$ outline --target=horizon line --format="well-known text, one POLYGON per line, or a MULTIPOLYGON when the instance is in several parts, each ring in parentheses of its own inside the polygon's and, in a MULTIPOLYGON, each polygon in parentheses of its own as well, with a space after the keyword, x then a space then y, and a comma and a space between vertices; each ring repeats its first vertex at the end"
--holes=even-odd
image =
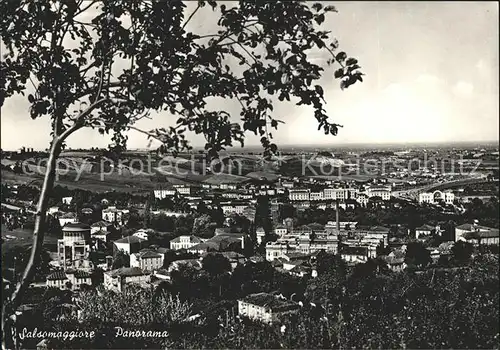
MULTIPOLYGON (((500 144, 500 140, 496 140, 456 141, 420 141, 398 142, 343 142, 343 143, 327 145, 323 144, 306 143, 298 144, 284 144, 278 143, 278 149, 287 148, 298 148, 302 147, 315 148, 343 147, 348 146, 419 146, 442 145, 470 145, 474 144, 479 145, 483 145, 500 144)), ((229 147, 225 150, 230 150, 246 148, 250 147, 255 148, 262 148, 262 145, 258 144, 249 144, 244 146, 237 145, 229 147)), ((33 148, 33 150, 41 152, 47 149, 42 149, 28 146, 24 146, 13 149, 5 149, 1 148, 2 152, 12 152, 17 151, 23 148, 33 148)), ((139 147, 137 148, 131 148, 125 151, 136 151, 155 150, 155 148, 139 147)), ((62 153, 70 151, 85 150, 89 151, 92 147, 87 148, 69 148, 62 152, 62 153)), ((203 146, 193 146, 193 150, 203 149, 203 146)), ((99 147, 98 150, 107 149, 106 147, 99 147)))

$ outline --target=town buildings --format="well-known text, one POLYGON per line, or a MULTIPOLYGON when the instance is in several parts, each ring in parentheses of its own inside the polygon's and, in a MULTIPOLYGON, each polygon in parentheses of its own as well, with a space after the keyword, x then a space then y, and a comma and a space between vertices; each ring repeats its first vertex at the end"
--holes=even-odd
POLYGON ((102 220, 91 225, 91 229, 90 233, 92 238, 98 239, 104 242, 104 243, 108 242, 110 236, 113 232, 114 231, 114 227, 112 223, 102 220))
POLYGON ((61 227, 63 227, 67 224, 72 223, 76 223, 78 222, 78 218, 76 214, 77 213, 71 212, 67 212, 69 213, 65 213, 59 216, 59 223, 61 227))
POLYGON ((129 255, 138 252, 147 245, 147 241, 141 238, 131 235, 133 236, 128 236, 117 240, 113 242, 114 248, 114 252, 120 251, 120 250, 129 255))
POLYGON ((157 250, 149 249, 144 249, 137 253, 130 254, 130 267, 135 267, 139 268, 144 271, 153 271, 161 269, 163 267, 164 259, 164 253, 157 250))
POLYGON ((255 294, 251 294, 244 298, 238 301, 238 311, 239 315, 270 324, 277 322, 284 315, 296 312, 300 309, 300 305, 298 303, 287 300, 281 297, 266 293, 259 293, 255 294))
POLYGON ((124 220, 124 214, 128 214, 130 211, 127 209, 118 209, 114 206, 111 206, 107 208, 102 210, 102 219, 107 222, 123 224, 124 220))
POLYGON ((89 258, 91 248, 90 245, 90 234, 91 230, 90 226, 82 223, 68 223, 62 228, 63 238, 58 240, 57 244, 58 250, 58 258, 59 264, 64 270, 69 269, 83 269, 88 270, 92 268, 89 258))
POLYGON ((440 204, 438 203, 453 204, 455 197, 454 193, 451 191, 441 191, 437 190, 433 192, 424 192, 419 194, 419 203, 440 204))
POLYGON ((379 197, 383 200, 390 200, 391 196, 391 190, 390 186, 371 186, 366 189, 366 195, 370 198, 375 197, 379 197))
POLYGON ((63 290, 79 290, 82 285, 92 286, 91 273, 80 270, 68 270, 66 271, 60 270, 52 273, 48 276, 46 280, 46 284, 47 288, 57 288, 63 290))
POLYGON ((182 235, 171 240, 170 243, 170 249, 174 250, 187 249, 188 249, 194 246, 203 242, 204 240, 196 236, 192 235, 182 235))
POLYGON ((104 272, 104 285, 105 289, 114 291, 118 292, 122 292, 131 284, 141 285, 142 286, 146 284, 150 281, 150 274, 137 267, 123 267, 118 269, 110 271, 104 272))
POLYGON ((475 245, 499 245, 499 229, 497 229, 479 225, 477 221, 472 224, 466 224, 460 225, 455 228, 455 241, 465 241, 471 243, 475 245))

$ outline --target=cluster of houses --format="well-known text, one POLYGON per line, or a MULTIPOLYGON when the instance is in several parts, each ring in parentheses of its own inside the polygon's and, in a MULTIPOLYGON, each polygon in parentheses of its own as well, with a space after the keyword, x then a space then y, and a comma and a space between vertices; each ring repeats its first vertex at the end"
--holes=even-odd
MULTIPOLYGON (((405 269, 405 246, 391 244, 388 227, 363 227, 354 222, 339 222, 339 207, 353 205, 366 205, 369 199, 377 198, 382 201, 391 200, 391 186, 374 184, 358 187, 351 184, 341 186, 332 181, 314 182, 309 185, 302 180, 280 180, 278 184, 272 185, 266 181, 254 182, 238 179, 235 183, 207 182, 200 186, 178 185, 154 190, 155 198, 162 199, 172 196, 183 196, 193 209, 202 201, 209 208, 216 192, 224 201, 216 201, 226 216, 235 213, 252 218, 255 214, 255 204, 258 196, 265 195, 271 197, 270 203, 273 220, 273 232, 266 232, 261 228, 256 229, 255 236, 228 227, 216 228, 213 237, 203 238, 192 235, 184 235, 171 239, 168 248, 150 244, 150 230, 142 229, 126 237, 116 237, 117 227, 122 226, 129 209, 109 207, 103 210, 101 220, 89 225, 80 223, 74 213, 61 214, 58 218, 62 227, 63 237, 57 241, 57 265, 59 269, 47 277, 47 286, 63 289, 79 290, 83 285, 92 284, 92 271, 98 267, 104 270, 104 288, 121 292, 131 285, 149 285, 170 280, 171 273, 184 265, 201 270, 203 258, 210 254, 218 253, 226 257, 233 268, 239 264, 266 259, 276 270, 296 276, 317 276, 315 264, 317 253, 323 251, 337 254, 350 265, 366 262, 368 259, 381 257, 394 272, 405 269), (278 223, 277 214, 281 203, 290 203, 299 210, 313 203, 319 206, 336 205, 337 217, 325 225, 315 224, 295 227, 290 217, 278 223), (121 250, 129 260, 128 266, 112 270, 113 256, 107 256, 105 261, 95 262, 90 259, 92 252, 99 250, 102 245, 113 245, 114 255, 121 250), (165 265, 165 257, 167 253, 180 250, 195 254, 198 258, 177 260, 165 265), (255 256, 247 258, 242 254, 248 245, 262 245, 265 241, 265 256, 255 256), (277 238, 267 241, 270 234, 277 238)), ((292 312, 298 308, 298 303, 285 300, 278 296, 260 293, 239 301, 239 314, 272 323, 280 313, 292 312)), ((455 239, 477 244, 498 244, 498 230, 482 226, 477 223, 457 226, 455 239)), ((415 239, 423 239, 428 236, 443 234, 439 227, 424 225, 416 229, 415 239)), ((430 251, 433 260, 450 253, 453 242, 446 242, 430 251)), ((432 196, 433 200, 449 200, 445 193, 432 196)))

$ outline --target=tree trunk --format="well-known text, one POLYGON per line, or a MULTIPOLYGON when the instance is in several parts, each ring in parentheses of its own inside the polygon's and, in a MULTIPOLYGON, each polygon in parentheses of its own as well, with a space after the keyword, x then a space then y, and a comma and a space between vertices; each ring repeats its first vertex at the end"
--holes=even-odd
POLYGON ((2 307, 2 330, 3 334, 2 349, 13 349, 15 345, 15 340, 12 332, 15 328, 15 318, 14 320, 16 310, 20 306, 35 272, 35 268, 41 254, 44 238, 46 214, 49 196, 54 186, 56 171, 56 162, 61 150, 61 144, 62 140, 56 137, 52 143, 43 184, 40 195, 35 216, 35 225, 33 233, 33 243, 28 263, 19 282, 17 284, 10 298, 2 307))

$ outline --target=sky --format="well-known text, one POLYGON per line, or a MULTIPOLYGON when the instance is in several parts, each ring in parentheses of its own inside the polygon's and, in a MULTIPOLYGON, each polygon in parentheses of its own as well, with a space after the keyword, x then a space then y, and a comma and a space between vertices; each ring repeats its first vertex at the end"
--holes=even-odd
MULTIPOLYGON (((498 2, 338 2, 332 1, 339 13, 331 14, 321 28, 330 31, 338 39, 341 49, 357 59, 365 74, 363 83, 354 85, 343 91, 339 87, 339 80, 333 78, 334 67, 327 68, 321 81, 325 91, 326 109, 331 121, 343 125, 337 136, 327 135, 318 130, 312 109, 297 106, 293 103, 278 103, 273 116, 286 122, 274 133, 274 141, 279 145, 312 144, 322 146, 332 146, 349 143, 418 143, 492 141, 498 140, 499 118, 499 43, 498 2)), ((5 150, 24 146, 44 150, 50 143, 50 120, 46 118, 33 121, 29 115, 29 104, 24 96, 16 96, 7 100, 1 111, 1 147, 5 150)), ((66 141, 70 148, 106 147, 110 142, 110 136, 102 136, 95 130, 86 129, 77 131, 66 141)), ((217 32, 213 24, 216 19, 208 5, 203 12, 197 12, 187 28, 197 33, 217 32)), ((141 127, 147 129, 172 125, 176 119, 167 113, 153 114, 153 119, 144 121, 141 127)), ((130 130, 128 145, 130 149, 148 147, 148 141, 144 135, 130 130)), ((239 105, 233 101, 223 101, 225 110, 239 116, 239 105)), ((203 138, 196 135, 191 138, 193 146, 203 146, 203 138)), ((258 144, 258 137, 248 135, 247 145, 258 144)), ((326 62, 327 57, 318 56, 314 63, 326 62)), ((197 2, 190 2, 187 9, 189 14, 197 2)))

